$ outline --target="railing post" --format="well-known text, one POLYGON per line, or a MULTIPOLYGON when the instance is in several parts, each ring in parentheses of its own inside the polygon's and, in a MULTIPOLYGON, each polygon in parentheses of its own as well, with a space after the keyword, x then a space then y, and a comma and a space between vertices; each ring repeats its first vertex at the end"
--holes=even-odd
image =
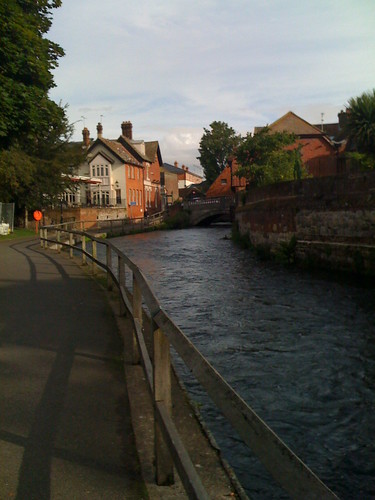
MULTIPOLYGON (((111 247, 108 245, 106 245, 106 262, 107 268, 112 269, 112 254, 111 247)), ((107 288, 108 290, 112 290, 112 278, 110 273, 107 269, 107 288)))
MULTIPOLYGON (((96 261, 97 257, 97 242, 94 240, 92 240, 92 256, 96 261)), ((96 275, 97 273, 97 266, 94 260, 93 260, 92 265, 92 271, 93 275, 96 275)))
MULTIPOLYGON (((141 327, 142 325, 142 294, 135 276, 133 272, 133 314, 134 320, 138 320, 141 327)), ((136 333, 133 329, 132 353, 132 358, 133 364, 139 364, 140 358, 136 337, 136 333)))
POLYGON ((69 249, 70 255, 71 260, 73 257, 73 243, 74 245, 73 238, 73 233, 70 232, 69 235, 69 243, 70 251, 69 249))
POLYGON ((119 315, 122 316, 125 314, 125 307, 122 298, 121 292, 121 288, 125 288, 126 280, 124 259, 119 254, 118 256, 118 281, 120 288, 120 294, 119 301, 120 299, 119 310, 119 315))
POLYGON ((48 237, 48 230, 46 227, 44 230, 44 237, 45 239, 44 244, 44 248, 47 249, 48 249, 48 242, 46 241, 48 237))
POLYGON ((56 232, 57 249, 57 252, 60 253, 61 253, 61 245, 59 244, 61 240, 61 233, 58 229, 56 232))
MULTIPOLYGON (((171 381, 170 348, 168 340, 160 328, 156 328, 153 335, 154 367, 153 371, 154 385, 154 401, 163 403, 171 416, 172 412, 171 381)), ((156 483, 159 485, 170 485, 174 483, 173 461, 163 438, 161 430, 155 417, 155 451, 156 483)))
POLYGON ((83 252, 86 252, 86 236, 84 235, 81 236, 82 255, 82 264, 85 265, 86 265, 87 261, 87 258, 85 253, 83 252))
POLYGON ((40 242, 41 248, 44 248, 44 242, 42 238, 44 238, 44 231, 41 227, 39 231, 40 237, 40 242))

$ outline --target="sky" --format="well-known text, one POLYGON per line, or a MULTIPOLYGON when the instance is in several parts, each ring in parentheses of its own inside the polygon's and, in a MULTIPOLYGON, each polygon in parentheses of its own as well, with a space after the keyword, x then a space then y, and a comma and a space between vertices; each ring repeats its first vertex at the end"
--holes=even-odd
POLYGON ((121 121, 132 121, 134 139, 159 140, 163 162, 184 164, 200 174, 198 147, 201 137, 213 121, 223 121, 243 136, 255 127, 269 124, 291 110, 312 124, 337 122, 337 115, 350 99, 375 88, 375 0, 186 0, 62 0, 62 7, 53 11, 52 27, 47 36, 66 51, 54 73, 56 87, 50 93, 51 98, 67 106, 68 117, 75 129, 73 140, 81 140, 83 126, 88 127, 91 138, 96 138, 96 124, 102 121, 104 138, 117 139, 121 133, 121 121))

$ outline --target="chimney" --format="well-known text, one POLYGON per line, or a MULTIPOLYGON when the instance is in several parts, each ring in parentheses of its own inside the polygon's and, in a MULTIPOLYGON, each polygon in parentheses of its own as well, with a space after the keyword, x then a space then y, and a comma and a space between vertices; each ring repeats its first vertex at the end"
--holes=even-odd
POLYGON ((176 161, 175 160, 174 165, 177 169, 178 167, 178 162, 176 161))
POLYGON ((344 128, 345 128, 347 120, 348 114, 348 110, 344 111, 342 109, 338 115, 339 128, 340 130, 344 128))
POLYGON ((103 127, 101 123, 99 122, 97 126, 97 138, 102 138, 103 131, 103 127))
POLYGON ((131 140, 133 139, 132 129, 133 127, 131 122, 129 121, 123 121, 121 125, 122 133, 122 135, 131 140))
POLYGON ((89 147, 90 143, 90 133, 86 126, 82 131, 83 139, 83 143, 84 147, 89 147))

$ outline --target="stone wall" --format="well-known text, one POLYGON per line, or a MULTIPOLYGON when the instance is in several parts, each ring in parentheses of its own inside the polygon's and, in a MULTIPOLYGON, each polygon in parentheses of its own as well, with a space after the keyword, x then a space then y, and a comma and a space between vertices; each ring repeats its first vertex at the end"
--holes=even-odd
POLYGON ((240 233, 249 236, 251 243, 255 246, 268 246, 272 252, 277 253, 282 242, 289 243, 294 235, 297 240, 295 255, 297 260, 337 269, 353 270, 375 274, 375 172, 363 174, 308 179, 300 181, 281 183, 250 190, 245 196, 239 196, 236 220, 240 233))

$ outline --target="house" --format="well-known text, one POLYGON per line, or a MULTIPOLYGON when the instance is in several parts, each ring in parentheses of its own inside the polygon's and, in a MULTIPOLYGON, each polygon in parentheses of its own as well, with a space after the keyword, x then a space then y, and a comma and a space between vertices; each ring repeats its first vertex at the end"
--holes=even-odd
POLYGON ((228 165, 222 171, 209 188, 206 193, 206 198, 227 197, 233 196, 237 192, 246 189, 246 179, 235 175, 238 167, 235 159, 229 161, 228 165))
MULTIPOLYGON (((290 111, 268 126, 271 132, 283 132, 294 133, 298 138, 296 143, 289 147, 294 150, 298 145, 301 145, 301 159, 309 174, 315 177, 336 175, 342 171, 343 167, 343 163, 339 157, 340 149, 339 145, 330 138, 325 131, 309 123, 290 111)), ((264 127, 255 127, 254 132, 255 134, 264 127)))
POLYGON ((158 141, 133 140, 132 123, 125 120, 121 125, 121 134, 117 140, 103 138, 103 126, 99 122, 97 126, 97 136, 95 140, 90 139, 90 131, 85 127, 82 132, 83 136, 83 147, 86 151, 86 163, 81 164, 76 175, 72 177, 77 187, 64 194, 64 198, 68 205, 104 207, 123 209, 123 215, 132 218, 143 217, 146 211, 150 214, 161 211, 162 207, 161 198, 161 191, 160 168, 162 161, 160 147, 158 141))
POLYGON ((181 169, 177 168, 173 165, 167 164, 169 163, 165 163, 160 167, 161 173, 161 184, 164 186, 163 197, 164 208, 172 204, 179 199, 178 177, 181 169))
POLYGON ((191 171, 190 171, 188 167, 184 165, 183 164, 181 168, 178 167, 178 162, 176 161, 175 160, 174 165, 178 170, 179 168, 178 179, 178 186, 179 190, 188 187, 192 184, 198 184, 202 182, 203 181, 203 177, 191 171))

